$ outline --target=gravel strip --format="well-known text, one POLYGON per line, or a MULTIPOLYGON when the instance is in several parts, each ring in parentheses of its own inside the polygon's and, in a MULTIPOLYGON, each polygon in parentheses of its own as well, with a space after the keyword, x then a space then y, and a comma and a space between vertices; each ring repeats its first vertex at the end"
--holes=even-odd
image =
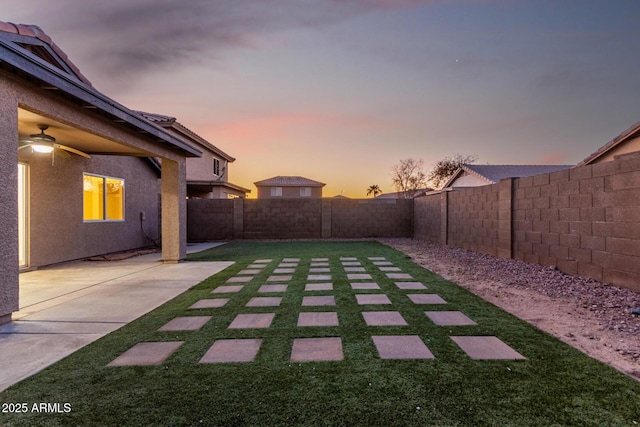
MULTIPOLYGON (((421 240, 395 238, 378 240, 404 253, 418 264, 472 291, 479 281, 492 287, 493 302, 510 311, 509 290, 528 293, 532 296, 542 295, 560 304, 561 309, 554 316, 574 317, 580 315, 585 327, 592 328, 591 340, 597 341, 598 351, 606 350, 613 354, 602 358, 580 345, 574 345, 581 350, 620 369, 614 362, 605 359, 622 357, 637 369, 623 369, 626 373, 640 380, 640 316, 632 314, 632 309, 640 307, 640 292, 621 288, 593 280, 566 274, 554 268, 486 255, 463 249, 421 240)), ((573 331, 560 331, 550 328, 548 332, 573 345, 573 331)), ((528 304, 521 304, 517 309, 522 310, 528 304)))

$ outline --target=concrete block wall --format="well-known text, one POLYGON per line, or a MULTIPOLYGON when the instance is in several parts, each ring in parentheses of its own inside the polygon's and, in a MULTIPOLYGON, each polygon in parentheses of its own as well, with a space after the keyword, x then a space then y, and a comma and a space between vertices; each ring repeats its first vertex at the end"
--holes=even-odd
POLYGON ((188 223, 187 232, 189 242, 204 241, 227 240, 234 238, 234 200, 228 199, 189 199, 187 205, 187 219, 188 223))
POLYGON ((413 213, 412 200, 408 199, 331 199, 331 225, 332 237, 339 238, 395 237, 412 237, 412 219, 413 213))
POLYGON ((566 273, 590 278, 640 291, 640 152, 621 155, 613 161, 530 177, 506 179, 497 184, 425 196, 415 201, 414 237, 469 249, 480 252, 555 267, 566 273), (441 212, 439 225, 435 211, 439 203, 441 212))
POLYGON ((243 235, 235 238, 254 239, 286 239, 309 238, 321 238, 322 219, 321 214, 322 210, 321 199, 297 199, 293 198, 283 199, 243 199, 243 235))

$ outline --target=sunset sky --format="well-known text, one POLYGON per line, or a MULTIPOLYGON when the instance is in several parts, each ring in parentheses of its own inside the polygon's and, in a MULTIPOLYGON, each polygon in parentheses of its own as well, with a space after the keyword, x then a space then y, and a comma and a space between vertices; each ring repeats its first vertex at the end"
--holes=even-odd
POLYGON ((389 172, 403 158, 423 159, 428 169, 438 160, 455 153, 478 154, 478 164, 575 164, 640 119, 640 32, 636 26, 640 17, 640 0, 113 0, 2 0, 0 21, 39 25, 68 55, 97 89, 130 108, 177 117, 178 121, 237 159, 230 167, 230 181, 256 192, 253 182, 278 175, 300 175, 326 183, 324 196, 365 197, 368 186, 376 184, 385 192, 394 191, 389 172))

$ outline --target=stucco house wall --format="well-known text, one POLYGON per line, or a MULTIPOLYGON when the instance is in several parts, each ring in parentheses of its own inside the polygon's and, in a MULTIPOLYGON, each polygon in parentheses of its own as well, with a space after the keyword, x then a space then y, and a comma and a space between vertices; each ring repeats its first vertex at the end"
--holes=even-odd
POLYGON ((296 186, 284 186, 270 185, 268 186, 256 186, 257 190, 257 196, 259 199, 274 198, 322 198, 322 187, 296 186), (282 196, 271 196, 271 187, 282 187, 282 196), (304 196, 304 197, 300 195, 300 188, 307 187, 311 188, 311 196, 304 196))

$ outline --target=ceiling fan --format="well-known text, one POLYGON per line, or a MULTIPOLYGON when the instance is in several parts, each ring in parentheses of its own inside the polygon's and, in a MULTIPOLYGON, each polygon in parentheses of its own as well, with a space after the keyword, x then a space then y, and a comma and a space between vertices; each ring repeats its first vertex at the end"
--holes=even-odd
POLYGON ((90 155, 74 148, 57 143, 54 137, 45 133, 49 126, 45 124, 38 124, 38 128, 40 129, 41 133, 32 134, 20 144, 18 150, 30 147, 33 152, 47 154, 51 153, 53 155, 55 149, 64 157, 69 157, 69 152, 86 158, 90 158, 90 155))

